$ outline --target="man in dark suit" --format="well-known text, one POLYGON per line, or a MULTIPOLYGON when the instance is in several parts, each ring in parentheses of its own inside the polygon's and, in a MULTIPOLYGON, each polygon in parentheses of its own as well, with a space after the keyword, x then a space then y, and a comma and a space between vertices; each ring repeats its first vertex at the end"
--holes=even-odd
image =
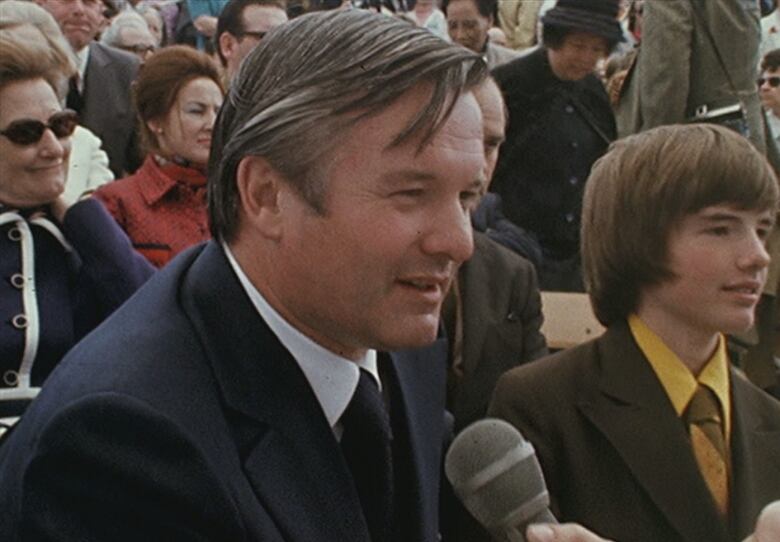
POLYGON ((483 160, 480 112, 470 90, 486 70, 474 54, 398 20, 355 10, 305 15, 269 35, 252 54, 215 126, 209 189, 213 241, 182 254, 99 329, 73 350, 0 450, 0 531, 7 540, 89 540, 436 541, 439 479, 444 433, 445 365, 437 336, 441 303, 458 266, 473 252, 468 210, 479 194, 483 160))
POLYGON ((71 78, 66 107, 76 110, 80 117, 80 123, 98 136, 102 141, 102 147, 108 155, 110 168, 117 179, 133 172, 141 163, 136 137, 135 116, 131 102, 131 85, 138 71, 139 60, 135 55, 93 41, 100 29, 103 6, 101 0, 35 0, 52 14, 75 53, 77 61, 78 76, 71 78))
POLYGON ((664 126, 620 141, 595 166, 588 181, 583 206, 582 248, 586 283, 594 311, 607 330, 599 339, 507 372, 498 383, 489 411, 514 423, 534 445, 548 484, 554 513, 561 521, 577 521, 611 539, 641 542, 739 542, 750 533, 763 506, 780 498, 780 404, 751 383, 730 364, 724 335, 750 328, 770 261, 764 245, 779 205, 776 179, 767 161, 746 139, 722 127, 710 125, 664 126))

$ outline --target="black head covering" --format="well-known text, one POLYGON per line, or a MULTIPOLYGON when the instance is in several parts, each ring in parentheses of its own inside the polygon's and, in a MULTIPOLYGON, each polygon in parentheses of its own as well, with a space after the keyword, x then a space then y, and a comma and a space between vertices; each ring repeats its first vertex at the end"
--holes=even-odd
POLYGON ((558 0, 555 6, 544 14, 541 20, 544 25, 555 26, 573 30, 588 32, 605 38, 610 42, 617 42, 625 40, 623 32, 617 19, 619 4, 619 0, 558 0))

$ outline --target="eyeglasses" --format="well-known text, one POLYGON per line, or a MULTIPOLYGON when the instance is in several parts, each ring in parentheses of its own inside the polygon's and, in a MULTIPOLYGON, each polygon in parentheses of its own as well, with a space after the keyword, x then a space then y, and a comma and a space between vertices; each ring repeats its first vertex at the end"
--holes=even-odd
POLYGON ((141 54, 145 55, 153 52, 157 49, 154 45, 139 44, 135 45, 122 45, 118 46, 120 49, 137 54, 141 54))
POLYGON ((264 31, 242 31, 237 37, 241 38, 242 37, 248 36, 254 38, 258 40, 262 40, 265 36, 268 33, 264 31))
POLYGON ((757 79, 757 85, 760 87, 764 85, 764 83, 769 83, 770 87, 777 88, 780 84, 780 76, 774 76, 766 78, 762 77, 757 79))
POLYGON ((7 137, 10 141, 18 145, 31 145, 37 143, 43 136, 46 129, 51 129, 54 134, 57 138, 63 138, 72 135, 78 123, 78 114, 72 110, 66 109, 62 111, 54 114, 44 123, 38 120, 28 119, 22 119, 11 122, 6 129, 0 131, 0 135, 7 137))

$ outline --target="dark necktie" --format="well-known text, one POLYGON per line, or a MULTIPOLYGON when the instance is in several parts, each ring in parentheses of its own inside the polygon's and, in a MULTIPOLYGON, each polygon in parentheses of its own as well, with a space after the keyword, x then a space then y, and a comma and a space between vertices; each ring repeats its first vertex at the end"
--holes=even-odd
POLYGON ((80 114, 82 113, 84 102, 83 97, 78 88, 77 74, 69 78, 69 89, 66 100, 66 106, 80 114))
POLYGON ((383 542, 391 540, 393 521, 393 483, 392 436, 389 416, 381 393, 373 377, 361 368, 359 383, 351 401, 341 419, 344 430, 341 442, 341 447, 352 475, 373 542, 383 542))
POLYGON ((703 385, 699 385, 684 414, 684 418, 689 427, 693 451, 703 477, 715 501, 722 516, 726 517, 728 509, 728 478, 727 459, 728 455, 723 430, 723 425, 717 398, 711 390, 703 385))

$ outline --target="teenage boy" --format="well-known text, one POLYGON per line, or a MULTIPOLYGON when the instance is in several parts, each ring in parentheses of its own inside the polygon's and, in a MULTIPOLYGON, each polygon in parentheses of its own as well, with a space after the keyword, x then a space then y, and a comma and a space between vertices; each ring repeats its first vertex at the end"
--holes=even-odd
POLYGON ((721 127, 709 125, 665 126, 616 142, 609 153, 595 164, 585 192, 582 222, 582 252, 587 287, 595 313, 608 330, 596 340, 507 372, 499 382, 489 412, 513 422, 535 446, 551 495, 553 510, 560 521, 576 521, 612 540, 639 542, 737 542, 751 532, 762 506, 780 497, 780 404, 753 385, 730 366, 724 334, 743 331, 751 326, 770 260, 763 243, 772 227, 778 200, 777 180, 764 158, 745 139, 721 127))

